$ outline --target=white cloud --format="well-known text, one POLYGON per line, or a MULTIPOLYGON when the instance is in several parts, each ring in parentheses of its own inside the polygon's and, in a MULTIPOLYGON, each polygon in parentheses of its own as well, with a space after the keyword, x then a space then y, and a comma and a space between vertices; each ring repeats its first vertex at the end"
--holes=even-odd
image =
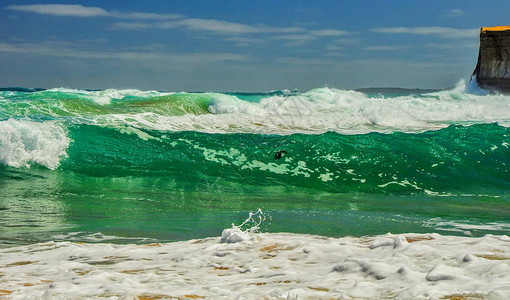
POLYGON ((301 27, 273 27, 265 25, 251 25, 212 19, 184 18, 180 20, 160 22, 117 22, 112 27, 113 29, 132 30, 161 29, 179 29, 191 31, 195 31, 208 32, 217 35, 221 35, 225 36, 224 40, 235 43, 236 46, 244 47, 266 41, 267 39, 285 41, 283 46, 288 47, 297 47, 316 40, 351 35, 355 34, 347 31, 334 29, 326 29, 312 30, 301 27), (246 39, 240 41, 241 37, 246 39))
POLYGON ((97 7, 87 7, 80 5, 71 5, 49 4, 39 4, 37 5, 11 5, 7 7, 7 9, 19 11, 28 12, 47 15, 62 16, 87 17, 92 17, 107 16, 111 14, 104 9, 97 7))
POLYGON ((215 34, 228 35, 256 34, 263 33, 296 33, 305 31, 305 29, 298 27, 271 27, 263 25, 251 25, 225 21, 212 19, 185 18, 181 20, 162 22, 143 23, 139 22, 119 22, 114 24, 113 28, 118 29, 148 29, 152 28, 159 29, 165 29, 184 28, 185 30, 196 31, 203 31, 210 32, 215 34))
POLYGON ((231 36, 224 38, 225 41, 234 42, 236 46, 240 47, 244 47, 256 45, 260 45, 261 42, 267 41, 267 40, 259 38, 248 37, 240 36, 231 36))
POLYGON ((109 14, 113 17, 123 19, 146 19, 159 20, 178 19, 183 17, 177 14, 160 14, 154 13, 136 12, 124 13, 116 12, 112 12, 109 14))
POLYGON ((464 49, 477 49, 479 48, 479 44, 478 42, 475 42, 471 43, 454 43, 456 44, 447 43, 443 44, 439 43, 430 43, 425 45, 425 47, 435 49, 455 50, 464 49))
POLYGON ((281 40, 286 42, 283 46, 292 47, 300 46, 320 38, 329 38, 342 36, 353 35, 354 33, 342 30, 332 29, 326 29, 312 30, 301 27, 273 27, 265 25, 252 25, 212 19, 184 18, 179 20, 154 22, 118 22, 112 25, 112 29, 133 30, 162 29, 178 29, 192 31, 208 32, 213 34, 227 36, 224 40, 236 43, 237 46, 246 46, 264 41, 264 39, 281 40), (242 37, 247 39, 242 41, 232 37, 242 37), (259 36, 262 34, 266 35, 265 37, 259 36))
POLYGON ((333 61, 329 59, 309 58, 289 57, 282 57, 277 59, 277 63, 279 63, 289 65, 297 65, 318 66, 322 66, 326 65, 328 66, 332 65, 334 61, 333 61))
MULTIPOLYGON (((125 12, 108 11, 99 7, 90 7, 79 5, 41 4, 39 5, 9 5, 7 9, 46 15, 61 16, 86 17, 108 17, 122 19, 131 19, 164 20, 175 19, 175 21, 155 22, 150 23, 134 22, 119 22, 114 24, 114 28, 131 30, 155 28, 164 29, 172 29, 178 27, 182 27, 188 30, 199 31, 206 31, 218 34, 238 34, 261 33, 295 33, 305 31, 300 27, 284 27, 280 28, 261 25, 251 25, 212 19, 184 18, 175 14, 164 14, 137 12, 125 12)), ((337 35, 339 32, 329 31, 324 32, 337 35)))
POLYGON ((233 53, 211 53, 207 52, 187 53, 175 53, 160 51, 139 51, 133 50, 117 51, 113 49, 110 50, 106 49, 100 51, 84 49, 80 45, 67 42, 51 41, 46 41, 41 43, 10 43, 0 42, 0 53, 7 53, 11 55, 26 55, 45 56, 65 58, 96 59, 122 60, 135 61, 148 61, 195 64, 198 63, 209 63, 221 61, 244 61, 248 59, 245 55, 233 53))
POLYGON ((134 22, 118 22, 114 24, 113 28, 116 29, 136 30, 140 30, 154 28, 154 24, 150 23, 134 22))
POLYGON ((360 43, 360 39, 358 38, 354 38, 355 37, 351 38, 347 38, 337 39, 333 41, 334 43, 342 46, 351 45, 355 45, 360 43))
POLYGON ((282 40, 287 42, 283 46, 298 46, 315 40, 352 35, 353 33, 344 30, 334 29, 309 29, 299 26, 275 27, 262 24, 253 25, 214 19, 186 18, 182 16, 174 14, 165 14, 138 12, 123 12, 111 11, 98 7, 92 7, 80 5, 46 4, 38 4, 36 5, 9 5, 7 9, 45 15, 60 16, 87 17, 105 17, 119 19, 125 19, 130 21, 117 22, 111 25, 111 29, 130 30, 169 29, 175 29, 191 31, 204 32, 212 34, 225 36, 225 41, 230 37, 242 37, 251 38, 251 40, 229 40, 240 46, 246 46, 264 38, 269 38, 273 40, 282 40), (262 38, 262 34, 267 36, 262 38))
POLYGON ((337 45, 331 44, 326 47, 327 50, 332 51, 342 51, 346 49, 344 46, 337 45))
POLYGON ((402 50, 410 48, 410 46, 408 45, 399 45, 401 46, 395 45, 397 46, 371 46, 363 48, 364 50, 375 51, 395 51, 402 50))
POLYGON ((403 34, 426 35, 435 35, 442 38, 473 38, 478 36, 479 32, 479 28, 471 29, 462 29, 443 27, 390 27, 386 28, 375 28, 371 30, 372 32, 388 34, 403 34))
POLYGON ((279 40, 300 41, 309 41, 317 39, 318 38, 314 36, 309 34, 293 34, 289 35, 286 35, 274 36, 271 38, 279 40))
POLYGON ((314 30, 310 32, 310 34, 315 36, 326 37, 341 36, 353 34, 347 31, 331 29, 323 29, 321 30, 314 30))
POLYGON ((463 10, 459 9, 451 9, 444 15, 447 17, 460 17, 465 15, 465 12, 463 10))
POLYGON ((318 39, 317 37, 312 35, 308 33, 303 33, 305 34, 297 34, 281 35, 271 36, 270 38, 273 40, 284 41, 283 46, 292 48, 299 47, 318 39))
POLYGON ((228 35, 233 34, 244 34, 261 33, 279 31, 279 28, 273 28, 265 26, 254 26, 245 24, 229 22, 220 20, 208 19, 198 19, 190 18, 174 22, 175 25, 182 27, 188 30, 197 31, 206 31, 211 32, 217 34, 224 34, 228 35))
POLYGON ((38 14, 65 17, 108 17, 124 19, 150 19, 159 20, 180 18, 180 16, 175 14, 163 14, 139 12, 131 12, 127 13, 108 11, 99 7, 92 7, 75 4, 70 5, 64 4, 37 4, 33 5, 12 5, 5 7, 10 10, 34 13, 38 14))

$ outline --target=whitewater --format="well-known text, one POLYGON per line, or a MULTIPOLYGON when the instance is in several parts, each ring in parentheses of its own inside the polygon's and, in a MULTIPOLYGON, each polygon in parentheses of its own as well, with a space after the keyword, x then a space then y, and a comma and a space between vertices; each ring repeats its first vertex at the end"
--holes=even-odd
POLYGON ((236 299, 510 299, 510 96, 488 93, 462 81, 452 89, 428 93, 408 91, 372 93, 323 87, 304 92, 287 90, 258 93, 167 92, 111 89, 94 91, 59 88, 42 90, 2 89, 0 97, 0 296, 9 299, 64 299, 71 298, 154 299, 219 298, 236 299))
POLYGON ((170 131, 195 131, 209 133, 250 133, 286 135, 298 133, 317 134, 330 131, 345 134, 356 134, 374 132, 419 132, 443 128, 453 124, 465 125, 497 122, 504 127, 510 125, 509 104, 505 95, 482 95, 469 93, 471 88, 462 81, 453 89, 435 93, 403 95, 390 97, 381 94, 367 95, 360 92, 325 88, 321 88, 302 93, 294 91, 278 91, 260 94, 184 93, 166 93, 153 91, 121 90, 88 91, 59 88, 30 93, 2 91, 0 117, 4 119, 29 115, 50 117, 64 121, 115 127, 126 126, 151 130, 170 131))

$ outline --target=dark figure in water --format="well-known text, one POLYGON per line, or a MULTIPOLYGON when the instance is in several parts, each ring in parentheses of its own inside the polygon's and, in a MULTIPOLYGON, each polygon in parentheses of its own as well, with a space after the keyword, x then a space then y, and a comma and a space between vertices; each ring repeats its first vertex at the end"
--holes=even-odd
POLYGON ((276 152, 275 151, 274 160, 277 160, 281 158, 283 154, 287 154, 288 153, 284 150, 280 150, 276 152))

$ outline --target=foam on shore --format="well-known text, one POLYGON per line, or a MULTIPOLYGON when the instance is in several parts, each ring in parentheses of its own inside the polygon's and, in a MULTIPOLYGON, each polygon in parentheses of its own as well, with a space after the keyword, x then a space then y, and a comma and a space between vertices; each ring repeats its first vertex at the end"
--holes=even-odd
POLYGON ((243 238, 222 243, 220 237, 163 244, 121 245, 98 243, 49 242, 0 250, 0 295, 7 295, 13 299, 84 298, 105 297, 111 299, 185 298, 268 299, 324 299, 328 298, 357 299, 458 299, 510 299, 510 237, 489 235, 479 238, 444 236, 437 234, 413 234, 334 238, 289 233, 253 233, 242 230, 243 238))

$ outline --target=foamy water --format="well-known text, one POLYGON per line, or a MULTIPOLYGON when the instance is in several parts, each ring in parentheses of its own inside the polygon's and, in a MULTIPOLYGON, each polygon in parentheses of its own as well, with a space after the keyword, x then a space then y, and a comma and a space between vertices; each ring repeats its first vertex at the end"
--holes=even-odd
POLYGON ((17 120, 12 119, 5 121, 0 121, 0 163, 15 167, 29 167, 35 163, 42 165, 50 169, 54 169, 58 167, 61 159, 67 156, 66 152, 70 142, 65 129, 61 124, 51 121, 42 123, 24 120, 17 120))
POLYGON ((251 132, 268 134, 319 133, 330 131, 347 134, 355 134, 371 132, 418 132, 443 128, 453 124, 472 124, 497 122, 505 126, 510 125, 510 102, 505 95, 480 95, 466 92, 465 84, 461 82, 455 89, 431 94, 389 97, 382 96, 370 97, 360 92, 323 88, 296 95, 266 97, 257 102, 243 101, 232 95, 213 94, 208 106, 209 114, 173 116, 163 115, 157 113, 123 114, 116 115, 109 121, 115 123, 126 123, 132 126, 149 129, 179 131, 187 130, 211 133, 251 132))
MULTIPOLYGON (((242 95, 214 93, 167 93, 152 91, 124 90, 87 91, 62 88, 43 91, 29 95, 29 99, 53 99, 43 106, 30 103, 30 109, 17 107, 17 102, 8 104, 9 111, 22 109, 24 113, 38 113, 55 117, 72 115, 79 118, 80 122, 98 125, 122 127, 127 125, 137 128, 165 131, 196 131, 208 133, 235 133, 288 134, 299 133, 318 134, 330 131, 345 134, 356 134, 372 132, 420 132, 428 130, 436 130, 454 124, 466 125, 496 122, 504 126, 510 126, 510 102, 506 95, 488 95, 485 91, 461 81, 454 89, 434 93, 402 96, 368 95, 355 91, 330 88, 320 88, 302 93, 283 92, 267 95, 260 94, 255 101, 242 100, 242 95)), ((5 92, 5 96, 13 97, 17 99, 22 96, 5 92)))
MULTIPOLYGON (((114 236, 94 234, 86 239, 90 243, 62 242, 48 242, 0 250, 0 296, 7 296, 11 299, 109 298, 114 299, 220 298, 235 299, 325 299, 334 298, 359 299, 431 299, 460 297, 482 299, 508 299, 510 295, 510 238, 505 235, 488 235, 478 238, 444 236, 437 234, 388 234, 376 236, 332 238, 311 235, 280 233, 257 233, 267 216, 260 210, 251 214, 242 224, 223 230, 220 239, 216 237, 172 243, 132 244, 123 245, 100 243, 105 240, 115 240, 114 236)), ((81 233, 72 233, 70 238, 81 233)))
POLYGON ((230 243, 222 243, 223 237, 162 244, 130 245, 100 244, 84 244, 68 242, 50 242, 0 250, 0 294, 13 299, 80 299, 102 297, 112 299, 185 298, 232 299, 333 299, 432 299, 462 297, 466 299, 508 299, 510 295, 510 237, 488 235, 480 238, 453 237, 430 234, 383 235, 370 237, 327 238, 319 236, 278 233, 247 233, 245 237, 230 243))

